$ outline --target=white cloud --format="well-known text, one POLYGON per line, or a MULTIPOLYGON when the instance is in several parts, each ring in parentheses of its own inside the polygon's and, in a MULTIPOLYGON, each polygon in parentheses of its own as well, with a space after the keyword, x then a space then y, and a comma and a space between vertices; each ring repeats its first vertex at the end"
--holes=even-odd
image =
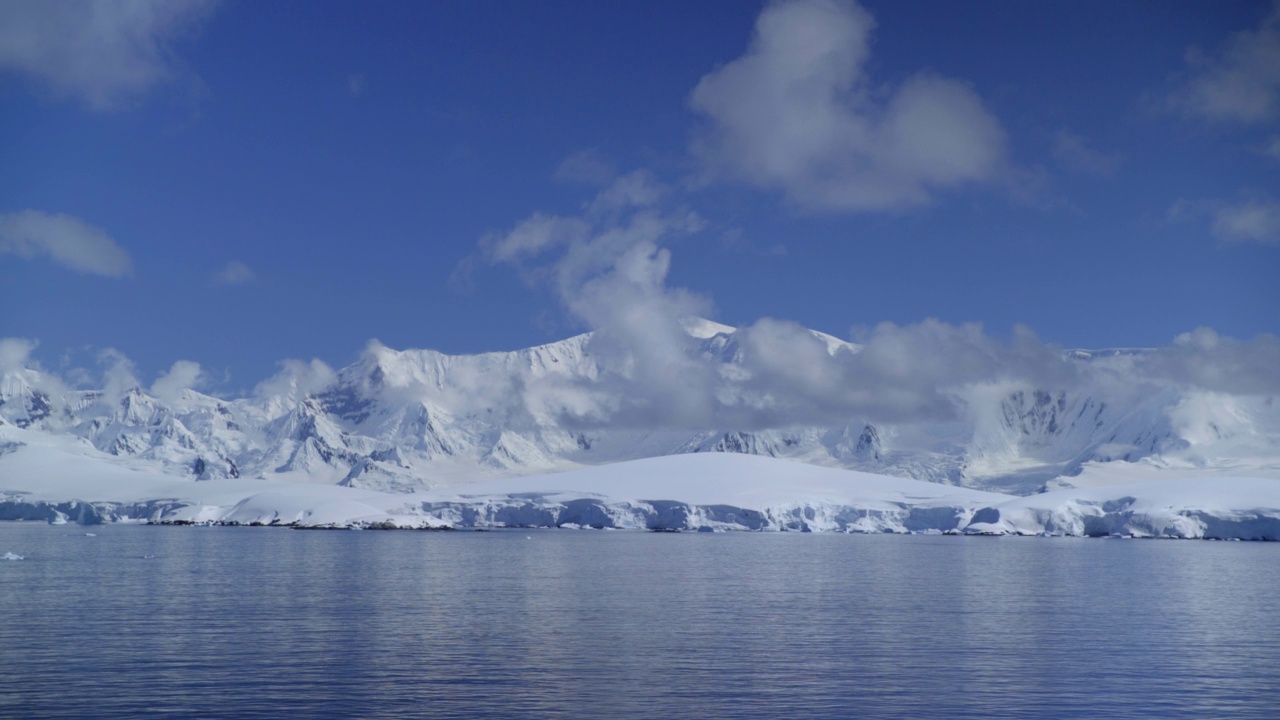
POLYGON ((1280 392, 1280 336, 1262 334, 1251 340, 1241 340, 1220 335, 1210 328, 1202 327, 1177 336, 1172 344, 1146 357, 1138 370, 1144 375, 1214 391, 1236 394, 1271 394, 1280 392))
POLYGON ((0 339, 0 374, 21 370, 27 367, 31 354, 37 346, 36 341, 24 338, 6 337, 0 339))
POLYGON ((279 363, 281 368, 280 372, 257 385, 254 390, 254 395, 261 398, 270 397, 283 397, 298 400, 321 391, 333 383, 337 378, 335 371, 323 361, 316 359, 305 361, 293 359, 287 359, 279 363))
POLYGON ((971 404, 986 396, 1018 390, 1064 391, 1106 398, 1147 397, 1173 384, 1231 393, 1280 393, 1280 341, 1270 335, 1242 342, 1197 331, 1163 349, 1080 362, 1019 326, 1009 339, 996 338, 977 324, 955 325, 933 320, 907 325, 887 323, 853 334, 859 346, 830 349, 825 342, 797 324, 767 318, 740 329, 727 344, 708 352, 684 330, 684 320, 711 313, 710 299, 668 283, 672 259, 670 244, 702 227, 697 215, 672 205, 671 193, 647 172, 619 177, 572 216, 534 214, 508 232, 483 238, 480 256, 489 263, 516 266, 532 283, 552 290, 568 314, 595 332, 587 348, 599 371, 589 377, 567 378, 557 373, 536 374, 517 369, 508 377, 487 376, 456 390, 477 402, 459 405, 492 406, 494 396, 516 398, 511 416, 550 418, 577 428, 759 429, 869 421, 902 424, 965 421, 971 404))
POLYGON ((119 351, 113 348, 107 348, 99 352, 97 360, 99 365, 103 367, 103 395, 100 401, 111 406, 117 405, 130 391, 142 387, 137 377, 135 365, 129 358, 119 351))
POLYGON ((1215 235, 1224 240, 1237 242, 1280 243, 1280 202, 1253 200, 1236 205, 1221 207, 1214 214, 1212 228, 1215 235))
POLYGON ((60 405, 69 388, 63 379, 55 373, 46 371, 31 355, 39 344, 36 340, 14 337, 0 338, 0 375, 21 371, 25 369, 38 371, 38 374, 29 374, 24 377, 24 381, 32 383, 34 388, 43 393, 56 404, 60 405))
POLYGON ((488 236, 480 243, 491 260, 497 262, 514 262, 524 257, 538 254, 548 249, 578 241, 589 233, 589 225, 580 219, 535 213, 505 234, 488 236))
POLYGON ((186 360, 179 360, 174 363, 168 371, 159 376, 150 389, 150 393, 162 402, 171 403, 178 399, 183 390, 199 388, 207 378, 201 366, 197 362, 186 360))
POLYGON ((970 405, 985 394, 1040 390, 1104 398, 1108 402, 1153 396, 1171 385, 1239 395, 1280 393, 1280 339, 1267 334, 1248 341, 1224 338, 1204 328, 1180 337, 1173 344, 1134 356, 1099 357, 1087 362, 1075 361, 1058 346, 1042 342, 1026 329, 1016 328, 1011 340, 998 339, 976 324, 954 325, 933 320, 908 325, 882 324, 862 335, 860 347, 829 350, 827 344, 796 323, 765 318, 737 331, 730 347, 738 364, 721 366, 719 356, 703 356, 671 319, 689 308, 680 304, 655 302, 663 293, 634 294, 609 295, 630 312, 610 312, 589 347, 602 369, 597 377, 571 382, 552 376, 513 382, 534 415, 551 415, 572 426, 601 429, 611 427, 757 430, 805 425, 843 425, 855 420, 905 425, 963 421, 970 405))
POLYGON ((1258 28, 1235 33, 1215 56, 1194 50, 1187 54, 1192 75, 1168 100, 1172 108, 1185 114, 1213 121, 1224 121, 1248 124, 1269 121, 1280 116, 1280 1, 1277 1, 1258 28))
POLYGON ((757 20, 755 34, 746 54, 703 77, 690 95, 690 106, 709 121, 692 147, 710 177, 723 177, 763 188, 780 190, 795 204, 812 209, 852 211, 890 210, 927 203, 935 191, 994 179, 1005 167, 1005 133, 968 84, 926 72, 917 73, 886 94, 866 74, 870 35, 875 23, 870 14, 851 0, 786 0, 769 4, 757 20))
POLYGON ((657 180, 649 171, 639 170, 616 178, 606 187, 599 192, 589 206, 589 210, 595 213, 605 213, 639 207, 650 207, 659 203, 668 192, 668 188, 657 180))
POLYGON ((884 324, 866 333, 860 353, 844 348, 832 354, 825 343, 795 323, 766 319, 740 330, 729 349, 739 362, 728 370, 717 356, 704 356, 684 329, 683 320, 711 312, 709 299, 667 283, 672 257, 669 243, 701 227, 697 215, 669 207, 669 193, 646 172, 620 178, 586 204, 582 215, 571 217, 535 215, 506 234, 482 240, 489 262, 514 264, 535 282, 549 285, 569 314, 595 332, 588 349, 600 369, 597 377, 569 380, 556 375, 515 377, 502 384, 521 397, 531 417, 554 417, 576 427, 758 428, 810 423, 844 423, 855 417, 894 421, 954 418, 962 409, 961 391, 968 385, 1019 378, 1037 382, 1068 382, 1072 372, 1059 351, 1020 330, 1013 341, 996 341, 976 325, 954 326, 934 321, 907 326, 884 324), (572 227, 571 233, 544 231, 556 227, 572 227))
POLYGON ((656 247, 661 241, 701 230, 702 220, 687 208, 664 212, 660 202, 670 193, 649 171, 638 170, 619 177, 598 192, 577 217, 535 213, 508 232, 488 235, 480 240, 480 248, 489 262, 513 264, 534 281, 550 276, 561 300, 568 303, 589 279, 612 269, 634 248, 642 245, 656 247))
POLYGON ((1056 136, 1053 153, 1054 158, 1065 167, 1070 170, 1081 173, 1109 177, 1115 174, 1121 162, 1120 155, 1104 153, 1090 146, 1086 138, 1062 129, 1056 136))
POLYGON ((1077 384, 1078 370, 1066 361, 1059 348, 1039 342, 1027 329, 1016 328, 1013 339, 1006 342, 985 333, 980 324, 952 325, 932 319, 909 325, 883 323, 870 330, 860 331, 859 346, 829 350, 826 343, 795 323, 764 318, 738 331, 740 373, 719 389, 716 426, 751 429, 806 424, 844 424, 857 417, 881 422, 927 422, 955 420, 963 411, 965 400, 973 387, 997 384, 1022 384, 1028 387, 1061 387, 1077 384))
POLYGON ((220 285, 237 285, 252 282, 257 279, 256 273, 242 261, 232 260, 213 274, 213 283, 220 285))
POLYGON ((617 171, 609 160, 602 152, 595 148, 589 148, 572 154, 560 163, 553 176, 555 180, 562 182, 598 186, 606 185, 617 176, 617 171))
POLYGON ((607 371, 599 383, 583 384, 565 383, 554 378, 538 383, 520 382, 531 416, 563 415, 576 422, 614 422, 638 425, 653 421, 690 425, 707 415, 708 366, 687 354, 689 340, 680 319, 709 312, 709 302, 693 293, 665 285, 671 254, 664 244, 702 229, 702 220, 688 209, 664 207, 669 190, 645 170, 618 177, 587 203, 581 215, 569 217, 535 214, 504 235, 486 237, 481 243, 489 262, 513 264, 534 284, 547 284, 573 318, 596 331, 590 352, 607 371), (647 388, 643 393, 623 392, 634 385, 647 388))
POLYGON ((0 4, 0 69, 26 76, 46 85, 56 96, 77 98, 98 111, 115 109, 141 97, 157 84, 174 79, 179 73, 179 64, 171 49, 172 43, 207 17, 215 4, 212 0, 55 0, 51 2, 12 0, 0 4))
POLYGON ((121 278, 132 273, 132 263, 130 257, 106 232, 69 215, 49 214, 34 210, 25 210, 16 213, 0 214, 0 255, 11 254, 26 259, 47 256, 55 262, 78 272, 121 278))

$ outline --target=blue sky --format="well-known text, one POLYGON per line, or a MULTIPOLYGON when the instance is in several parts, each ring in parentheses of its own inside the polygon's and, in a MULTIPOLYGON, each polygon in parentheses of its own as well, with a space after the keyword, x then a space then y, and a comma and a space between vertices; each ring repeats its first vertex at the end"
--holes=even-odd
POLYGON ((997 338, 1023 323, 1047 341, 1069 347, 1154 346, 1202 325, 1241 339, 1280 328, 1280 4, 1268 2, 679 2, 245 2, 33 3, 2 0, 0 21, 0 336, 33 338, 42 364, 86 363, 107 346, 125 353, 149 379, 182 358, 201 362, 217 388, 249 388, 287 357, 348 363, 372 337, 392 347, 429 347, 452 353, 518 348, 563 337, 610 320, 604 305, 699 311, 736 326, 775 316, 847 338, 876 323, 980 322, 997 338), (635 266, 652 286, 631 302, 635 266), (638 231, 640 218, 657 222, 653 236, 638 231), (632 266, 626 253, 652 245, 632 266))

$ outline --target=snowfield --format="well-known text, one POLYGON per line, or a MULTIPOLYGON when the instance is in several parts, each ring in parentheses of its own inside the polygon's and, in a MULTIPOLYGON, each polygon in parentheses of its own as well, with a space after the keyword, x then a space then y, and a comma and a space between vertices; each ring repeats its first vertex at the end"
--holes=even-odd
POLYGON ((824 389, 893 381, 902 356, 881 357, 868 348, 797 326, 766 322, 744 329, 687 317, 667 351, 690 379, 669 397, 645 394, 659 379, 634 377, 633 349, 617 348, 605 330, 511 352, 456 355, 370 343, 357 361, 339 370, 293 361, 243 398, 222 398, 157 382, 148 392, 121 360, 96 387, 85 370, 61 377, 16 354, 0 372, 0 519, 90 523, 108 521, 270 524, 309 527, 441 528, 518 526, 722 530, 1102 535, 1275 539, 1280 477, 1280 401, 1262 391, 1226 393, 1171 380, 1149 380, 1132 368, 1167 357, 1142 350, 1050 352, 1043 380, 990 378, 908 395, 912 407, 927 398, 928 412, 873 423, 849 409, 862 406, 853 396, 815 415, 812 373, 829 372, 824 389), (651 413, 653 402, 673 403, 713 388, 712 404, 679 423, 651 413))
POLYGON ((1203 478, 1185 477, 1087 489, 1072 489, 1013 499, 978 511, 965 529, 967 533, 990 534, 1047 534, 1077 536, 1103 536, 1114 535, 1138 537, 1280 540, 1280 481, 1264 478, 1203 478))
POLYGON ((320 528, 389 528, 578 527, 694 531, 746 530, 820 532, 1107 536, 1280 540, 1280 481, 1266 478, 1182 478, 1052 492, 1022 497, 737 453, 684 454, 624 462, 566 472, 485 481, 451 488, 400 493, 273 479, 225 478, 201 481, 162 474, 149 464, 105 455, 84 441, 7 427, 0 429, 6 450, 0 457, 0 519, 82 523, 127 522, 260 524, 320 528))
POLYGON ((711 453, 660 457, 556 474, 509 479, 419 494, 423 511, 457 526, 554 526, 570 524, 575 526, 675 530, 772 530, 877 532, 956 531, 965 526, 978 507, 1008 499, 1000 494, 741 454, 711 453))

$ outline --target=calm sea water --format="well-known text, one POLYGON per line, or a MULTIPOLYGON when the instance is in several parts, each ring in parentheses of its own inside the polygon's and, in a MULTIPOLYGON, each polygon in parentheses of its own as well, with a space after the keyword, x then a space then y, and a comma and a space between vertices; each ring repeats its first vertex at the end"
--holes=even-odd
POLYGON ((663 534, 587 531, 513 531, 482 533, 306 532, 270 528, 64 527, 0 522, 0 550, 27 558, 0 563, 0 717, 163 715, 167 716, 700 717, 1280 717, 1280 544, 1155 541, 773 534, 663 534))

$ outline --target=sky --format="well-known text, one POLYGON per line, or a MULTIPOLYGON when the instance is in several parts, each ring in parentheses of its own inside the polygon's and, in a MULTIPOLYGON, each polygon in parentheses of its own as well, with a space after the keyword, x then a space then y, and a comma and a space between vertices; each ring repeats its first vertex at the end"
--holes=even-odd
POLYGON ((689 313, 744 327, 774 317, 855 341, 902 328, 946 334, 978 322, 993 339, 1019 338, 1024 326, 1055 347, 1164 347, 1200 327, 1243 341, 1280 331, 1280 2, 968 2, 792 0, 784 2, 271 2, 181 0, 41 3, 0 0, 0 337, 25 338, 27 351, 45 367, 90 366, 123 353, 146 381, 202 376, 205 389, 234 393, 270 376, 283 358, 314 358, 341 367, 370 342, 462 353, 521 348, 601 327, 623 327, 660 357, 651 326, 689 313))

